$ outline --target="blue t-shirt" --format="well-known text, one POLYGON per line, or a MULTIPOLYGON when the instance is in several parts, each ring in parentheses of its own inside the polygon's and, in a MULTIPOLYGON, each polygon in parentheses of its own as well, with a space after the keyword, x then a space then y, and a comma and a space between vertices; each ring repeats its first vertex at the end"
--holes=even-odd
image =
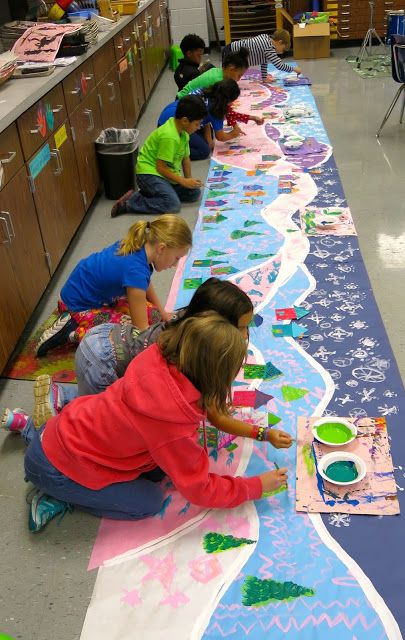
MULTIPOLYGON (((204 97, 201 90, 195 90, 188 95, 198 95, 202 98, 205 105, 207 109, 208 113, 207 117, 202 120, 201 127, 202 129, 206 124, 210 123, 215 131, 223 130, 224 124, 223 119, 215 118, 210 112, 209 98, 204 97)), ((171 117, 175 117, 176 109, 179 101, 176 100, 165 107, 159 117, 158 123, 158 127, 162 125, 171 117)))
POLYGON ((126 287, 133 287, 146 291, 150 283, 152 268, 148 261, 144 246, 138 251, 125 256, 117 254, 121 241, 118 241, 112 245, 81 260, 70 275, 61 292, 61 299, 70 311, 82 311, 93 308, 98 309, 105 305, 111 305, 117 297, 126 296, 126 287))

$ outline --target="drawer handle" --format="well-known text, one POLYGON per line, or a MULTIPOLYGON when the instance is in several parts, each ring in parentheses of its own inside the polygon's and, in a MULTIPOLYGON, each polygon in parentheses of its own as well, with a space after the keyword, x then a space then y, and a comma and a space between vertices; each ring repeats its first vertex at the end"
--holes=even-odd
POLYGON ((94 122, 93 113, 91 109, 85 109, 84 111, 85 115, 87 115, 89 119, 89 126, 87 129, 88 132, 94 130, 94 122))
POLYGON ((86 75, 85 78, 88 81, 92 80, 94 78, 94 74, 88 74, 90 75, 86 75))
POLYGON ((76 88, 76 89, 70 91, 70 92, 72 95, 76 95, 80 94, 81 90, 80 88, 76 88))
POLYGON ((112 82, 108 82, 107 85, 108 86, 110 87, 111 91, 110 101, 114 101, 116 98, 115 84, 112 82))
POLYGON ((32 129, 29 130, 30 134, 37 134, 41 131, 42 127, 42 125, 38 125, 36 128, 32 129))
POLYGON ((9 229, 7 221, 5 217, 1 216, 0 215, 0 220, 4 222, 5 225, 8 238, 8 239, 3 240, 2 244, 11 244, 11 238, 9 229))
POLYGON ((17 154, 17 152, 13 152, 15 151, 11 152, 8 152, 9 156, 8 158, 0 160, 0 164, 7 164, 13 161, 17 154))
MULTIPOLYGON (((11 229, 12 235, 12 237, 16 237, 11 215, 10 212, 6 211, 0 211, 1 214, 8 216, 9 221, 11 229)), ((10 237, 10 234, 9 235, 10 237)))
POLYGON ((125 43, 129 43, 131 42, 131 38, 129 37, 125 37, 124 40, 125 43))
POLYGON ((116 48, 119 49, 123 49, 123 45, 121 43, 120 45, 116 45, 116 48))
POLYGON ((62 111, 64 107, 63 105, 57 105, 53 110, 52 108, 52 113, 58 113, 62 111))
POLYGON ((60 152, 59 149, 54 148, 56 149, 52 149, 51 156, 56 158, 58 167, 54 173, 56 175, 61 175, 63 171, 63 165, 60 152))

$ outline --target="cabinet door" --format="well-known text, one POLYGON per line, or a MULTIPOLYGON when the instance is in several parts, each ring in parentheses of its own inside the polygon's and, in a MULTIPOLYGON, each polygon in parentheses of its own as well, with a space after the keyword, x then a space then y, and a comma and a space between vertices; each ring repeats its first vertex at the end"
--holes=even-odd
POLYGON ((22 300, 18 291, 16 278, 10 262, 10 243, 9 234, 4 217, 0 216, 0 259, 1 263, 0 282, 0 292, 2 303, 0 306, 0 371, 2 371, 17 341, 23 330, 28 317, 22 300))
POLYGON ((59 162, 56 153, 52 151, 54 143, 50 138, 29 161, 28 166, 37 213, 50 271, 54 271, 65 251, 68 243, 66 236, 66 218, 62 200, 63 194, 61 187, 59 162))
POLYGON ((81 102, 95 87, 96 83, 93 66, 92 59, 90 58, 81 65, 74 71, 68 75, 62 83, 67 110, 69 115, 81 102))
POLYGON ((54 146, 52 152, 57 154, 58 167, 58 171, 55 177, 59 185, 60 195, 64 212, 65 225, 65 250, 84 216, 85 212, 84 203, 84 199, 80 189, 80 183, 71 131, 69 123, 66 121, 54 136, 53 141, 54 146))
POLYGON ((15 122, 0 134, 0 191, 23 165, 24 161, 17 130, 15 122))
MULTIPOLYGON (((0 194, 0 216, 6 219, 5 227, 9 235, 9 241, 5 246, 9 252, 10 260, 17 282, 17 289, 24 303, 25 311, 25 318, 29 317, 45 289, 50 277, 45 256, 45 251, 41 235, 32 195, 29 188, 28 178, 26 168, 23 167, 0 194)), ((2 297, 2 305, 6 300, 2 297)))
POLYGON ((120 87, 123 111, 126 125, 126 128, 133 128, 135 125, 138 113, 138 104, 136 98, 135 76, 133 67, 132 54, 131 55, 124 57, 118 64, 120 87))
POLYGON ((66 120, 67 114, 62 86, 61 82, 18 118, 17 122, 21 143, 26 161, 36 152, 50 135, 66 120))
POLYGON ((115 65, 113 68, 98 85, 97 89, 99 97, 101 111, 103 128, 115 127, 118 128, 124 128, 124 118, 122 106, 117 67, 115 65))
POLYGON ((102 129, 102 122, 100 109, 96 90, 93 90, 82 103, 70 116, 70 120, 79 175, 81 190, 84 194, 85 208, 89 207, 100 186, 100 181, 94 141, 95 141, 102 129))

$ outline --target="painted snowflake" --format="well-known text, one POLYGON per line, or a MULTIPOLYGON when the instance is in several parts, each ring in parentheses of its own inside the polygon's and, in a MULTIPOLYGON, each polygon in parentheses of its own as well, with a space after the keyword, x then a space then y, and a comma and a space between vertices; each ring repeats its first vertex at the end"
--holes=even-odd
POLYGON ((350 327, 354 329, 364 329, 368 328, 368 326, 366 322, 362 320, 357 320, 350 323, 350 327))
POLYGON ((343 526, 346 527, 350 526, 350 522, 351 518, 349 514, 334 513, 336 514, 331 514, 328 519, 330 525, 341 528, 339 527, 343 526))

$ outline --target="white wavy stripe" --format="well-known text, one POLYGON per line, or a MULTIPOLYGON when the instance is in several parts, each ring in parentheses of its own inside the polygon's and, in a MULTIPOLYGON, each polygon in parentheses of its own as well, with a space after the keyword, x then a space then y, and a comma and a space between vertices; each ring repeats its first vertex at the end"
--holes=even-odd
POLYGON ((370 603, 380 618, 386 632, 388 640, 403 640, 403 636, 393 615, 385 602, 378 592, 373 584, 353 558, 344 550, 330 534, 326 528, 321 518, 320 514, 312 514, 308 513, 309 518, 323 543, 343 562, 350 572, 356 579, 370 603))

